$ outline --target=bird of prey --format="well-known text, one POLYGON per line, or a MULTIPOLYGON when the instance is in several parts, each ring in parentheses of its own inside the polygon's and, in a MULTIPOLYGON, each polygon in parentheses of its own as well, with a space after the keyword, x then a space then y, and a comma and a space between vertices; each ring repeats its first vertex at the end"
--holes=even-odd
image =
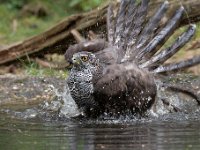
MULTIPOLYGON (((185 60, 176 63, 168 64, 164 63, 177 52, 192 38, 195 33, 196 28, 195 24, 189 24, 188 28, 167 48, 162 47, 178 27, 185 8, 182 6, 176 10, 171 18, 161 25, 161 22, 164 17, 169 6, 169 2, 167 1, 163 2, 156 12, 147 20, 149 0, 141 0, 139 3, 135 0, 121 0, 119 8, 116 14, 114 13, 113 4, 110 4, 107 11, 107 39, 101 39, 87 40, 71 46, 68 49, 65 54, 66 60, 74 64, 67 80, 71 95, 75 101, 80 111, 87 117, 97 117, 102 114, 115 115, 130 113, 134 115, 144 115, 147 110, 150 109, 155 102, 157 91, 155 80, 158 76, 158 74, 171 71, 176 71, 180 69, 192 66, 200 63, 200 56, 196 56, 191 59, 185 60)), ((188 93, 192 94, 191 92, 187 91, 188 93)))

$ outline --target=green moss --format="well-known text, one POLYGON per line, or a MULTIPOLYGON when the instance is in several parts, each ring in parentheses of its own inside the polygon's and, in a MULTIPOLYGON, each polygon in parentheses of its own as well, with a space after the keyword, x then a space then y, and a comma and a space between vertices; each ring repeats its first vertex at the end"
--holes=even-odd
POLYGON ((195 39, 199 39, 200 37, 200 22, 199 22, 195 25, 197 25, 197 28, 196 33, 194 37, 195 39))
POLYGON ((0 27, 0 45, 4 44, 8 44, 23 40, 27 38, 38 34, 41 33, 57 23, 63 19, 70 14, 88 10, 100 4, 103 0, 81 0, 75 4, 72 4, 77 0, 61 0, 57 1, 53 0, 24 0, 20 1, 16 0, 9 0, 5 2, 0 2, 0 16, 1 20, 0 27), (22 7, 27 4, 34 6, 38 3, 46 8, 48 13, 47 17, 40 18, 35 16, 21 16, 20 12, 22 7))
POLYGON ((59 70, 48 68, 43 68, 37 65, 36 63, 32 62, 24 62, 23 65, 24 71, 25 69, 25 74, 31 76, 38 76, 42 77, 40 76, 47 77, 56 77, 65 79, 68 75, 68 71, 66 70, 59 70))
POLYGON ((87 11, 90 10, 92 8, 97 6, 101 4, 102 0, 71 0, 71 3, 70 1, 69 5, 71 8, 74 7, 79 8, 77 9, 87 11))

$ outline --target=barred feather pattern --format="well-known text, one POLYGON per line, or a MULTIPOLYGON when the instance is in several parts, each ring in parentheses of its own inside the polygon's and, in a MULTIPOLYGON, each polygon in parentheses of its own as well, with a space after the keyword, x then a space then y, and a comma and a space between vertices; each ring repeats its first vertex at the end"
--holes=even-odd
POLYGON ((94 88, 92 82, 92 74, 90 70, 88 69, 84 69, 80 71, 79 71, 74 68, 73 67, 70 73, 68 80, 67 78, 67 83, 69 87, 72 98, 73 98, 78 106, 78 107, 83 106, 87 106, 96 105, 94 99, 92 95, 94 88))
POLYGON ((94 86, 93 86, 96 81, 97 80, 101 77, 103 69, 95 55, 91 53, 87 52, 81 52, 75 54, 72 59, 74 59, 79 62, 78 65, 74 65, 67 79, 67 83, 72 97, 75 101, 79 108, 84 110, 90 108, 94 108, 97 106, 97 102, 94 99, 93 92, 94 94, 94 86), (85 62, 81 60, 82 55, 83 54, 88 57, 88 61, 85 62))

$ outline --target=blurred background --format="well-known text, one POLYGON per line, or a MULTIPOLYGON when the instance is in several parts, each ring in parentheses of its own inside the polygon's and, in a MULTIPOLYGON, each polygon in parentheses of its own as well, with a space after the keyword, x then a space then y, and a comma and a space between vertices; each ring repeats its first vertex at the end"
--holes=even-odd
POLYGON ((32 36, 44 31, 48 28, 64 18, 72 14, 77 13, 88 11, 100 5, 104 0, 0 0, 0 36, 0 46, 3 46, 5 44, 9 44, 18 41, 20 41, 27 37, 32 36))
MULTIPOLYGON (((104 2, 108 2, 105 0, 0 0, 0 50, 9 45, 28 38, 43 32, 55 25, 62 20, 68 16, 74 14, 89 11, 99 6, 104 2)), ((67 69, 54 69, 42 66, 31 59, 26 59, 21 60, 16 63, 11 63, 3 65, 0 65, 0 74, 8 74, 6 73, 40 76, 56 76, 65 78, 68 73, 67 69)), ((200 51, 200 26, 197 22, 197 33, 194 38, 182 51, 178 52, 178 54, 172 58, 172 61, 175 61, 190 57, 195 55, 199 55, 200 51)), ((54 62, 59 61, 62 63, 65 63, 64 56, 56 53, 55 54, 45 55, 44 57, 46 60, 54 62)), ((199 75, 200 73, 200 69, 199 65, 186 71, 199 75)), ((186 27, 182 27, 176 33, 178 36, 186 27)), ((169 41, 169 43, 176 39, 172 37, 169 41)))
MULTIPOLYGON (((0 0, 0 49, 4 48, 8 45, 18 42, 43 32, 56 24, 68 16, 74 14, 89 11, 97 7, 102 4, 104 0, 0 0)), ((51 68, 44 68, 39 65, 33 61, 27 60, 27 59, 15 63, 0 65, 0 74, 5 74, 9 73, 14 74, 20 74, 42 76, 57 76, 66 77, 67 71, 62 69, 60 70, 55 70, 51 68)), ((62 62, 64 61, 64 57, 57 54, 44 56, 49 60, 53 61, 58 60, 62 62)))

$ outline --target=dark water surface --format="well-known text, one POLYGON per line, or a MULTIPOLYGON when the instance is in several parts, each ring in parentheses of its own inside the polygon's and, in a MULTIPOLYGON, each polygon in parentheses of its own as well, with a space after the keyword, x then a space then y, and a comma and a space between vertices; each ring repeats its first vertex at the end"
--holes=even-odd
POLYGON ((199 115, 189 120, 186 116, 185 119, 180 119, 176 117, 182 118, 181 114, 175 116, 167 116, 155 119, 129 120, 118 120, 96 121, 74 121, 70 120, 60 121, 45 121, 47 122, 36 120, 19 120, 12 118, 1 117, 0 122, 0 150, 36 150, 45 149, 49 150, 66 149, 73 150, 80 149, 78 150, 111 149, 122 149, 161 150, 196 150, 200 149, 200 124, 199 115))
MULTIPOLYGON (((175 92, 167 92, 161 88, 158 93, 158 100, 155 108, 155 112, 145 119, 131 119, 128 117, 118 119, 104 118, 104 120, 84 120, 66 119, 77 113, 73 101, 70 97, 69 93, 66 88, 63 92, 59 93, 56 89, 55 91, 57 98, 51 102, 39 100, 37 103, 20 103, 21 104, 14 103, 3 97, 0 102, 2 102, 6 101, 7 105, 2 106, 3 103, 0 103, 0 150, 57 150, 61 149, 72 150, 93 150, 97 149, 120 150, 129 150, 127 149, 142 150, 200 150, 200 108, 195 100, 185 95, 175 92), (169 106, 165 108, 159 99, 163 98, 166 98, 174 105, 181 109, 181 112, 174 112, 172 107, 169 106)), ((188 87, 190 83, 199 93, 200 79, 196 79, 194 80, 190 79, 189 82, 184 82, 188 87)), ((30 82, 27 82, 30 87, 35 87, 30 83, 36 83, 31 78, 30 82)), ((7 89, 13 89, 9 87, 15 86, 15 84, 9 84, 7 89)), ((37 88, 40 90, 45 91, 43 88, 37 88)), ((180 79, 182 83, 185 77, 180 79)), ((170 77, 166 82, 170 82, 170 77)), ((6 93, 3 90, 1 94, 6 93)), ((14 101, 18 102, 18 98, 14 101)), ((14 92, 12 90, 8 92, 14 92)), ((59 85, 58 87, 63 87, 59 85)))

